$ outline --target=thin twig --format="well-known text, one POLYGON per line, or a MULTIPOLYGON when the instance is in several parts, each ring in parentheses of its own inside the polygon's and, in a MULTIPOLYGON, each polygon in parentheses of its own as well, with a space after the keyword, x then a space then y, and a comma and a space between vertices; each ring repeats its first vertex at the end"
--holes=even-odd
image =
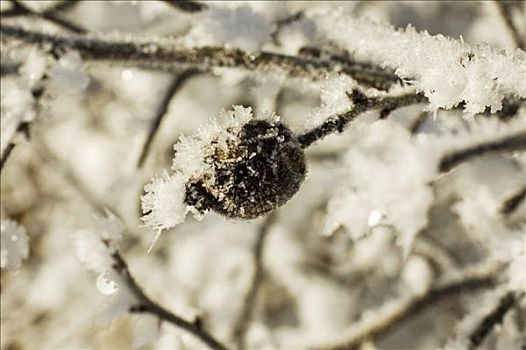
POLYGON ((18 126, 15 131, 15 135, 8 143, 1 157, 0 164, 0 172, 2 171, 7 160, 14 149, 17 143, 15 139, 18 134, 25 134, 27 135, 29 131, 29 122, 21 122, 18 126))
MULTIPOLYGON (((324 47, 304 46, 299 49, 298 53, 301 57, 334 62, 343 66, 344 67, 353 67, 354 69, 358 69, 365 72, 380 72, 390 74, 394 82, 398 83, 402 85, 410 84, 411 79, 402 79, 397 76, 392 69, 386 68, 382 68, 377 65, 362 61, 358 61, 352 57, 352 55, 346 50, 336 47, 328 46, 330 47, 324 47)), ((385 86, 385 88, 378 87, 379 89, 386 90, 390 86, 385 86)))
MULTIPOLYGON (((14 134, 7 144, 6 148, 2 154, 0 164, 0 172, 2 171, 5 164, 17 144, 17 135, 24 135, 28 140, 30 136, 29 128, 30 124, 37 118, 33 118, 32 120, 28 121, 20 120, 14 134)), ((43 96, 44 90, 43 86, 40 84, 36 84, 36 86, 30 91, 34 99, 34 105, 38 106, 39 100, 43 96)), ((44 76, 41 82, 46 79, 46 76, 44 76)))
POLYGON ((280 43, 279 38, 280 33, 285 27, 302 19, 305 17, 303 11, 298 11, 284 18, 277 20, 274 25, 274 29, 271 34, 271 38, 275 45, 281 45, 281 41, 280 43))
POLYGON ((171 101, 187 80, 199 73, 200 71, 196 69, 188 69, 173 78, 168 87, 162 99, 152 123, 138 161, 138 168, 142 167, 148 155, 151 145, 156 134, 159 129, 163 119, 166 115, 171 101))
POLYGON ((0 65, 0 76, 2 76, 2 77, 18 73, 18 71, 22 64, 20 63, 13 62, 13 63, 4 63, 0 65))
POLYGON ((238 349, 245 349, 246 337, 246 332, 248 329, 252 319, 255 302, 260 285, 263 278, 263 252, 266 238, 268 234, 270 227, 275 220, 275 214, 270 214, 265 220, 259 230, 253 252, 254 268, 254 272, 250 286, 245 298, 240 316, 234 328, 234 339, 238 349))
POLYGON ((292 77, 300 77, 314 79, 323 79, 330 73, 344 74, 349 76, 365 86, 383 88, 397 83, 397 78, 388 73, 380 71, 364 71, 362 67, 355 67, 343 66, 337 62, 318 60, 263 51, 250 53, 239 49, 232 49, 221 47, 186 47, 168 39, 164 40, 150 41, 111 40, 91 35, 64 36, 29 30, 17 26, 1 24, 0 31, 4 36, 20 40, 29 44, 45 45, 48 52, 63 49, 77 50, 85 60, 102 60, 125 63, 141 64, 155 69, 177 67, 184 65, 196 66, 203 69, 208 69, 216 67, 229 68, 241 68, 253 71, 285 73, 292 77))
POLYGON ((150 299, 134 279, 130 272, 126 262, 116 249, 112 254, 114 262, 113 269, 119 274, 135 297, 138 299, 138 304, 131 308, 129 312, 136 313, 148 313, 153 315, 164 321, 168 322, 192 334, 212 349, 217 350, 227 350, 228 348, 219 341, 212 335, 203 328, 202 322, 198 317, 193 321, 188 321, 176 315, 150 299))
POLYGON ((426 121, 428 117, 428 112, 421 112, 415 120, 414 120, 409 129, 410 133, 413 135, 417 134, 420 128, 426 121))
POLYGON ((379 337, 398 326, 405 320, 416 314, 420 313, 426 308, 431 306, 444 299, 454 297, 463 293, 490 287, 495 284, 496 267, 492 265, 482 265, 475 268, 468 268, 455 277, 449 278, 445 278, 430 289, 424 295, 406 297, 388 304, 385 310, 379 310, 374 320, 366 319, 353 326, 338 340, 326 345, 313 347, 316 349, 329 349, 333 350, 356 349, 362 342, 379 337))
POLYGON ((521 296, 517 295, 515 292, 509 291, 502 296, 493 310, 486 315, 482 319, 474 330, 469 336, 469 344, 468 349, 473 350, 479 347, 487 336, 491 333, 492 329, 498 324, 501 324, 505 315, 515 304, 519 300, 521 296))
POLYGON ((511 8, 509 4, 506 4, 506 2, 501 0, 494 0, 494 4, 495 4, 502 19, 515 45, 519 48, 525 50, 525 44, 520 35, 519 32, 513 22, 512 17, 511 8))
POLYGON ((57 4, 41 12, 32 9, 21 2, 17 0, 10 0, 13 5, 13 9, 6 11, 1 13, 2 17, 12 17, 30 15, 38 17, 44 19, 57 25, 74 33, 80 34, 86 32, 86 30, 80 26, 62 18, 55 13, 58 11, 63 11, 64 9, 68 9, 77 3, 77 1, 65 1, 57 4), (62 3, 68 3, 67 7, 62 3))
POLYGON ((180 11, 191 13, 201 12, 202 11, 207 9, 209 7, 205 4, 200 2, 195 1, 177 0, 163 0, 163 2, 164 2, 176 9, 180 11))
POLYGON ((500 210, 501 215, 507 215, 505 216, 512 214, 520 205, 520 204, 526 200, 526 185, 525 185, 514 194, 512 196, 505 200, 500 210))
POLYGON ((416 94, 412 93, 394 97, 369 98, 355 90, 349 97, 353 100, 354 104, 349 110, 343 113, 330 117, 319 126, 308 131, 299 136, 298 139, 303 148, 306 148, 315 142, 335 132, 343 132, 346 126, 360 114, 366 111, 373 110, 387 110, 391 111, 396 108, 425 102, 428 100, 421 94, 416 94))
POLYGON ((492 153, 509 152, 524 150, 526 150, 526 130, 503 138, 499 140, 485 142, 460 150, 451 152, 443 156, 438 167, 440 172, 446 172, 463 163, 477 157, 492 153))

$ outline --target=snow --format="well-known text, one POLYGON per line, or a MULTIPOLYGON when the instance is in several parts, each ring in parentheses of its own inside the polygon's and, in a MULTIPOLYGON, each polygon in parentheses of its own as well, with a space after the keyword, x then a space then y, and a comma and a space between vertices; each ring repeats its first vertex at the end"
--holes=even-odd
POLYGON ((61 56, 57 63, 49 68, 48 73, 50 80, 50 85, 60 91, 75 92, 80 92, 86 89, 90 80, 83 68, 83 65, 81 57, 79 53, 74 51, 70 51, 61 56))
POLYGON ((201 15, 204 17, 199 20, 185 39, 188 45, 195 46, 213 45, 220 46, 226 44, 233 47, 244 49, 250 51, 254 51, 262 47, 262 45, 270 39, 271 26, 263 15, 257 12, 251 7, 246 5, 232 6, 217 6, 211 2, 210 8, 201 15))
MULTIPOLYGON (((474 157, 444 173, 438 170, 443 155, 526 131, 526 103, 513 114, 491 114, 506 96, 524 96, 524 51, 509 49, 514 43, 491 3, 425 2, 209 2, 204 12, 189 14, 156 2, 84 2, 59 14, 89 28, 91 38, 153 42, 145 51, 208 45, 297 56, 303 46, 318 47, 333 53, 348 51, 352 60, 384 66, 412 83, 377 92, 336 71, 325 76, 290 78, 277 67, 248 73, 246 68, 212 68, 209 60, 198 67, 208 70, 190 78, 171 100, 146 162, 139 168, 136 164, 158 106, 180 66, 171 62, 85 60, 73 51, 54 50, 55 58, 43 46, 18 42, 2 35, 2 65, 14 63, 21 68, 1 77, 1 141, 3 151, 22 121, 30 122, 30 139, 17 132, 14 149, 1 171, 2 348, 173 348, 196 349, 204 345, 186 331, 152 316, 128 312, 138 300, 112 266, 111 254, 118 248, 136 282, 153 301, 189 321, 201 315, 205 329, 232 348, 232 334, 254 274, 254 246, 267 218, 245 220, 213 214, 202 216, 184 202, 188 185, 198 179, 215 180, 210 155, 236 145, 236 132, 254 118, 277 120, 299 134, 354 106, 346 93, 356 88, 371 98, 422 91, 431 100, 424 115, 422 104, 396 109, 381 121, 377 110, 361 114, 340 133, 335 133, 304 151, 308 174, 291 200, 277 210, 265 238, 262 255, 264 274, 253 307, 253 319, 248 325, 246 348, 302 349, 355 334, 397 315, 442 282, 480 262, 500 266, 495 287, 448 293, 438 306, 435 300, 412 313, 406 322, 396 322, 362 347, 437 349, 449 343, 452 350, 465 347, 469 333, 505 292, 526 292, 526 201, 507 216, 500 213, 504 202, 526 186, 526 155, 524 151, 492 153, 474 157), (305 18, 282 28, 275 43, 270 36, 278 21, 305 9, 305 18), (174 228, 151 252, 146 251, 153 235, 174 228), (336 11, 310 12, 320 7, 348 9, 349 15, 336 11), (424 33, 421 29, 454 35, 456 39, 424 33), (105 206, 113 211, 100 218, 93 217, 105 206), (361 18, 366 15, 404 29, 361 18), (45 88, 41 97, 32 97, 39 87, 45 88), (482 115, 472 115, 488 107, 482 115)), ((481 348, 515 349, 523 345, 526 303, 523 297, 493 329, 481 348)), ((48 33, 63 33, 57 26, 40 18, 1 18, 4 23, 48 33)), ((519 28, 524 22, 517 10, 512 18, 519 28)))
MULTIPOLYGON (((230 110, 220 110, 218 114, 199 128, 197 134, 189 137, 182 136, 174 146, 175 153, 172 165, 173 174, 169 174, 165 169, 160 176, 154 177, 151 182, 144 186, 145 194, 141 196, 142 211, 145 215, 141 218, 145 225, 153 228, 158 231, 169 229, 183 222, 188 211, 194 212, 199 219, 200 215, 192 207, 185 204, 186 190, 186 185, 193 181, 205 177, 209 181, 213 183, 215 176, 211 165, 206 162, 206 157, 219 150, 226 151, 229 146, 227 141, 231 140, 245 123, 253 118, 252 108, 236 105, 230 110), (215 147, 210 147, 213 141, 215 147)), ((276 118, 273 114, 262 116, 262 118, 276 118)))
POLYGON ((357 239, 365 235, 376 225, 380 223, 390 225, 398 230, 398 242, 407 253, 417 233, 427 224, 427 211, 433 199, 432 191, 428 184, 436 174, 437 153, 424 151, 425 144, 411 137, 409 132, 401 126, 390 121, 377 121, 358 134, 351 149, 345 155, 345 169, 348 182, 329 200, 326 224, 328 228, 341 223, 353 238, 357 239))
POLYGON ((119 239, 120 240, 124 231, 124 227, 121 221, 114 215, 108 211, 104 217, 99 218, 95 226, 80 230, 72 235, 75 251, 81 262, 85 265, 87 269, 100 273, 105 273, 112 270, 113 259, 111 256, 111 250, 119 239))
POLYGON ((185 184, 184 179, 181 175, 177 174, 170 176, 165 170, 160 177, 155 177, 152 181, 144 186, 145 194, 141 196, 141 202, 142 210, 145 214, 141 219, 146 225, 158 230, 169 229, 184 221, 185 216, 188 211, 187 205, 183 202, 185 197, 185 184))
POLYGON ((439 35, 432 36, 426 32, 419 32, 409 25, 406 29, 396 29, 389 24, 375 23, 366 19, 358 19, 346 14, 341 10, 315 10, 310 16, 318 26, 320 35, 346 49, 358 60, 364 60, 395 69, 398 76, 414 83, 416 89, 424 93, 429 100, 429 110, 450 109, 465 101, 465 113, 469 115, 483 112, 486 107, 491 107, 491 112, 501 110, 503 98, 510 95, 526 98, 526 53, 521 50, 504 50, 485 44, 470 45, 462 40, 458 40, 439 35))

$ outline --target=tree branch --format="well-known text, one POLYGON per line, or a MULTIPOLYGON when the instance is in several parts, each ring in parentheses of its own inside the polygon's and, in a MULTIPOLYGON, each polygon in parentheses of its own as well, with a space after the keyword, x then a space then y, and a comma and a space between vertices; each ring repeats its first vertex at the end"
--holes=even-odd
POLYGON ((469 336, 469 350, 473 350, 479 347, 487 336, 491 333, 492 329, 498 324, 502 323, 503 319, 506 314, 524 294, 519 295, 511 291, 502 296, 498 303, 492 311, 483 317, 479 324, 469 336))
POLYGON ((519 32, 513 22, 510 4, 508 4, 504 1, 500 0, 495 0, 493 1, 496 6, 500 16, 502 19, 513 41, 518 48, 525 50, 525 44, 520 35, 519 32))
POLYGON ((78 3, 78 1, 64 1, 57 4, 41 12, 32 9, 21 2, 17 0, 10 0, 13 5, 13 9, 6 11, 2 12, 1 15, 3 17, 14 17, 21 16, 30 15, 41 18, 48 21, 53 23, 65 29, 78 34, 86 32, 84 28, 71 22, 64 19, 57 15, 56 12, 61 10, 68 9, 78 3), (64 5, 68 3, 68 6, 64 5))
POLYGON ((526 150, 526 130, 503 138, 499 140, 484 142, 465 149, 451 152, 443 156, 438 167, 440 172, 446 172, 463 163, 477 157, 492 153, 508 152, 526 150))
POLYGON ((77 50, 85 60, 102 60, 115 62, 134 63, 158 69, 184 65, 196 66, 203 69, 208 69, 216 67, 229 68, 241 68, 253 71, 285 73, 292 77, 300 77, 314 79, 324 79, 328 73, 346 74, 365 86, 383 88, 397 83, 398 78, 389 73, 378 71, 364 71, 363 67, 357 67, 343 66, 337 62, 318 60, 263 51, 250 53, 237 49, 230 49, 222 47, 186 47, 173 41, 167 40, 148 41, 112 40, 92 35, 63 36, 28 30, 18 26, 1 24, 0 31, 5 37, 17 39, 29 44, 46 45, 48 50, 53 51, 61 49, 77 50))
MULTIPOLYGON (((5 149, 2 154, 0 162, 0 172, 2 171, 5 164, 17 144, 17 136, 23 134, 28 140, 30 135, 29 130, 30 125, 36 118, 31 119, 33 120, 27 121, 21 120, 18 125, 13 136, 7 144, 5 149)), ((42 96, 44 92, 44 88, 40 84, 36 84, 36 86, 30 91, 34 99, 34 105, 38 105, 39 100, 42 96)), ((46 79, 45 75, 42 80, 46 79)))
POLYGON ((380 315, 373 320, 367 319, 359 321, 356 325, 352 325, 339 340, 326 345, 313 347, 313 349, 329 349, 333 350, 356 349, 362 342, 379 337, 398 326, 405 320, 414 315, 444 299, 457 296, 462 293, 468 292, 490 287, 495 284, 496 267, 493 265, 481 265, 474 268, 468 268, 463 271, 457 276, 444 279, 438 282, 423 295, 405 297, 388 304, 384 311, 382 308, 375 313, 380 315))
POLYGON ((148 155, 151 145, 156 134, 159 129, 165 115, 166 116, 170 102, 181 89, 186 81, 200 72, 198 69, 188 69, 174 77, 170 83, 157 110, 155 117, 154 117, 149 131, 138 161, 138 168, 141 168, 148 155))
POLYGON ((2 171, 7 160, 14 149, 17 143, 15 139, 17 134, 24 133, 28 134, 29 126, 29 122, 21 122, 15 131, 15 137, 9 141, 1 157, 0 164, 0 172, 2 171))
POLYGON ((526 198, 526 185, 525 185, 510 197, 504 202, 500 210, 500 213, 507 216, 508 215, 512 214, 520 205, 526 198))
POLYGON ((278 20, 275 22, 273 31, 271 33, 271 38, 275 45, 281 45, 279 38, 280 33, 285 27, 302 19, 306 16, 305 15, 303 11, 298 11, 288 16, 278 20))
POLYGON ((303 148, 307 148, 315 142, 333 133, 337 132, 341 133, 349 123, 362 113, 371 110, 391 111, 397 108, 414 104, 423 103, 427 101, 424 95, 412 93, 394 97, 390 97, 370 98, 365 96, 356 90, 348 96, 353 100, 354 104, 349 110, 343 113, 330 117, 319 126, 299 135, 298 140, 303 148))
POLYGON ((251 322, 254 307, 257 295, 263 276, 263 251, 266 238, 270 228, 276 217, 275 214, 269 214, 266 218, 259 230, 253 252, 254 266, 254 272, 251 284, 245 298, 240 316, 236 323, 234 330, 234 339, 238 349, 245 349, 245 345, 246 340, 245 336, 251 322))
POLYGON ((136 313, 148 313, 153 315, 164 321, 168 322, 192 334, 212 349, 217 350, 227 350, 228 348, 216 339, 204 329, 201 321, 198 317, 193 321, 188 321, 174 314, 150 299, 143 291, 141 287, 137 283, 130 272, 126 262, 116 249, 112 254, 114 261, 113 269, 119 274, 130 290, 139 301, 138 305, 132 307, 129 312, 136 313))
POLYGON ((164 2, 176 9, 180 11, 191 13, 201 12, 202 11, 208 9, 207 5, 203 3, 195 1, 177 0, 163 0, 163 3, 164 2))

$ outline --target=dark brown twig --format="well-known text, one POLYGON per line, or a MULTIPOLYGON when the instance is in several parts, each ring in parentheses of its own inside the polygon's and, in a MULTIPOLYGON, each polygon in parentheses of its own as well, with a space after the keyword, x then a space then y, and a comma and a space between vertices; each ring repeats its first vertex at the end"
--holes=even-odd
POLYGON ((391 330, 401 325, 403 321, 444 299, 454 297, 465 292, 474 291, 493 286, 495 282, 495 277, 496 267, 487 265, 473 269, 467 269, 461 273, 458 277, 444 279, 438 282, 422 296, 409 297, 401 300, 397 307, 391 307, 374 321, 367 321, 353 325, 351 329, 343 335, 341 339, 329 344, 314 347, 314 349, 329 349, 333 350, 356 349, 362 342, 382 336, 391 330))
POLYGON ((503 319, 506 314, 515 304, 521 297, 511 291, 502 296, 494 309, 482 318, 477 326, 469 336, 469 344, 468 349, 473 350, 479 347, 495 326, 502 323, 503 319))
POLYGON ((71 36, 54 35, 25 29, 17 26, 2 24, 0 28, 0 32, 6 37, 20 40, 29 44, 44 46, 50 51, 69 49, 78 51, 85 60, 105 60, 114 63, 133 63, 156 69, 180 68, 181 64, 206 69, 217 67, 230 68, 242 68, 251 71, 274 72, 287 74, 292 77, 301 77, 313 79, 325 79, 328 73, 334 73, 347 75, 365 86, 383 88, 395 84, 397 80, 389 73, 378 71, 365 71, 360 67, 343 66, 339 63, 330 61, 318 60, 263 51, 250 53, 239 49, 230 49, 222 47, 185 47, 169 40, 161 41, 145 41, 107 40, 100 37, 83 35, 71 36))
POLYGON ((136 313, 148 313, 153 315, 164 321, 168 322, 192 334, 213 350, 227 350, 228 348, 220 342, 204 329, 201 321, 198 317, 193 321, 188 321, 174 314, 150 299, 134 279, 130 272, 126 262, 116 249, 112 254, 114 262, 113 268, 124 281, 129 289, 138 300, 138 304, 131 308, 129 312, 136 313))
POLYGON ((265 220, 259 230, 253 250, 254 272, 250 286, 245 298, 240 316, 234 328, 234 339, 238 349, 244 349, 246 341, 246 332, 251 322, 257 294, 263 277, 263 253, 265 241, 269 231, 270 227, 275 220, 275 214, 270 214, 265 220))
POLYGON ((156 134, 159 129, 163 119, 166 115, 171 101, 187 80, 199 73, 200 71, 196 69, 189 69, 184 71, 180 74, 174 77, 168 86, 155 115, 139 158, 137 167, 141 168, 149 152, 151 145, 156 134))
POLYGON ((209 7, 205 4, 200 2, 195 1, 175 0, 162 0, 166 3, 176 9, 180 11, 191 13, 201 12, 202 11, 207 9, 209 7))
POLYGON ((13 17, 29 15, 41 18, 53 23, 65 29, 78 34, 86 32, 84 28, 65 19, 56 14, 58 11, 62 11, 71 7, 78 3, 77 1, 66 1, 60 2, 41 12, 34 10, 17 0, 10 0, 13 5, 13 9, 1 13, 1 17, 13 17))
POLYGON ((420 128, 426 121, 428 117, 428 112, 421 112, 415 120, 414 120, 409 129, 410 133, 413 135, 417 134, 420 128))
POLYGON ((303 148, 306 148, 315 142, 333 133, 337 132, 341 133, 350 122, 363 112, 371 110, 387 110, 391 111, 396 108, 425 102, 428 100, 421 94, 414 94, 414 93, 393 97, 369 98, 355 90, 349 97, 354 101, 353 107, 344 113, 329 117, 328 119, 319 126, 308 131, 299 136, 298 139, 303 148))
POLYGON ((0 76, 2 76, 2 77, 18 73, 18 71, 22 64, 20 63, 6 63, 0 65, 0 76))
POLYGON ((495 4, 502 19, 513 41, 518 48, 525 49, 525 44, 512 20, 512 14, 510 4, 507 4, 506 1, 498 0, 494 0, 494 4, 495 4))
POLYGON ((274 29, 271 34, 271 38, 275 45, 281 45, 279 38, 280 32, 287 26, 300 20, 304 18, 304 13, 303 11, 299 11, 295 13, 284 18, 277 20, 274 25, 275 25, 274 29))
MULTIPOLYGON (((0 162, 0 172, 2 171, 5 164, 17 144, 17 139, 18 135, 24 135, 28 140, 30 136, 29 130, 30 124, 36 119, 34 118, 30 121, 25 121, 21 120, 18 125, 13 136, 9 141, 2 155, 0 162)), ((32 95, 34 99, 34 105, 38 106, 39 100, 42 96, 44 92, 44 89, 41 84, 37 84, 31 91, 32 95)), ((46 79, 45 75, 42 80, 46 79)))
POLYGON ((7 160, 14 149, 17 143, 15 139, 17 134, 21 134, 22 133, 27 134, 28 132, 29 126, 29 122, 21 122, 18 126, 15 132, 15 137, 13 137, 13 139, 9 141, 1 157, 0 164, 0 172, 2 171, 7 160))
POLYGON ((500 210, 500 213, 504 215, 509 215, 513 213, 520 205, 520 204, 526 200, 526 185, 525 185, 514 194, 512 196, 505 200, 500 210))
POLYGON ((492 153, 509 152, 526 150, 526 130, 503 138, 499 140, 492 141, 481 143, 465 149, 451 152, 443 156, 438 167, 440 172, 446 172, 463 163, 477 157, 492 153))

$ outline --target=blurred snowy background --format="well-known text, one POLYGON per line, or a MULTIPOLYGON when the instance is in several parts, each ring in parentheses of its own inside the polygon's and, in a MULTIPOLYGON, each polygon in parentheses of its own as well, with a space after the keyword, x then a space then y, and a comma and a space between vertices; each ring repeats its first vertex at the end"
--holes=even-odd
MULTIPOLYGON (((2 169, 1 178, 1 349, 197 349, 205 346, 187 332, 147 314, 131 314, 126 286, 115 284, 104 268, 92 237, 120 236, 118 246, 137 282, 154 301, 189 321, 198 316, 206 329, 230 348, 235 348, 243 331, 247 349, 301 349, 319 346, 370 349, 526 349, 526 200, 526 159, 524 149, 481 155, 446 173, 437 171, 436 161, 447 152, 526 131, 526 59, 494 1, 439 2, 213 1, 193 13, 167 1, 81 1, 64 4, 60 1, 1 1, 2 24, 55 33, 83 32, 146 38, 173 37, 190 46, 212 45, 297 55, 309 47, 338 46, 368 57, 368 47, 382 59, 382 47, 346 31, 347 24, 319 17, 316 11, 342 7, 346 16, 380 22, 452 37, 455 43, 490 44, 489 63, 478 66, 477 76, 483 80, 494 56, 506 50, 507 70, 494 72, 512 80, 508 90, 467 91, 465 102, 479 114, 463 112, 456 95, 444 93, 456 89, 455 67, 446 65, 443 57, 428 57, 415 40, 399 47, 407 61, 381 61, 403 78, 413 74, 411 60, 417 73, 427 68, 418 88, 444 109, 425 111, 426 103, 399 108, 380 121, 377 111, 363 113, 341 134, 330 136, 306 150, 308 176, 296 196, 269 218, 248 221, 228 219, 212 212, 200 221, 189 215, 183 224, 164 232, 148 254, 155 231, 142 225, 140 199, 146 182, 172 165, 173 147, 181 135, 192 135, 218 111, 236 105, 251 106, 255 114, 273 112, 299 133, 350 107, 345 91, 360 84, 334 75, 322 80, 288 79, 283 75, 222 68, 202 72, 101 61, 85 61, 77 51, 48 52, 40 46, 17 43, 2 37, 1 126, 2 169), (509 305, 477 345, 473 338, 485 319, 507 300, 509 305), (256 271, 254 248, 261 239, 263 252, 255 297, 246 302, 256 271), (471 278, 479 282, 435 293, 444 282, 471 278), (145 153, 144 149, 153 122, 161 114, 162 121, 145 153), (46 13, 74 24, 68 28, 46 18, 46 13), (498 108, 503 95, 509 98, 512 111, 498 108), (512 197, 518 201, 509 212, 501 208, 512 197)), ((524 2, 510 2, 506 7, 520 42, 525 43, 526 13, 524 2)))

